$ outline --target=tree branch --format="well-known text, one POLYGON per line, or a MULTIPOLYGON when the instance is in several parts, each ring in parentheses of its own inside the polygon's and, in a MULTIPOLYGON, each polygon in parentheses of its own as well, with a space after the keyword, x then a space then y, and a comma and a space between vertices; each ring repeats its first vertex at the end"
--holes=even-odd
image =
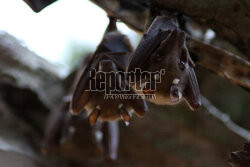
MULTIPOLYGON (((239 85, 248 89, 250 89, 250 62, 240 57, 229 52, 211 45, 205 44, 204 42, 195 40, 193 38, 189 38, 187 42, 190 51, 195 55, 197 59, 197 63, 203 67, 216 73, 220 76, 224 78, 228 79, 234 84, 239 85)), ((126 24, 130 27, 140 32, 144 32, 144 26, 147 19, 148 12, 148 8, 137 0, 137 3, 129 4, 128 5, 129 1, 126 1, 127 5, 125 8, 122 2, 125 0, 105 0, 107 1, 99 0, 91 0, 91 1, 104 9, 107 13, 111 14, 120 19, 126 24)), ((243 30, 244 32, 249 31, 244 29, 248 22, 244 24, 242 22, 243 30)), ((161 2, 163 3, 171 2, 166 0, 161 2)), ((204 6, 198 11, 204 10, 205 6, 204 6)), ((208 6, 210 11, 213 6, 208 6)), ((162 4, 157 1, 156 3, 162 4)), ((179 2, 180 1, 175 1, 176 3, 179 2)))
POLYGON ((208 99, 203 96, 202 97, 202 103, 203 105, 210 114, 219 120, 223 123, 224 123, 226 127, 236 134, 240 136, 245 139, 245 140, 250 141, 250 132, 247 130, 234 123, 227 114, 224 113, 219 110, 214 106, 211 103, 208 99))
POLYGON ((250 0, 211 0, 205 1, 185 0, 153 0, 157 5, 163 8, 176 10, 186 15, 199 22, 207 25, 216 31, 218 35, 223 37, 230 41, 237 46, 246 53, 250 56, 250 28, 249 30, 250 24, 250 0))
POLYGON ((190 40, 187 42, 190 52, 194 55, 194 59, 197 60, 197 63, 202 66, 216 73, 220 76, 227 79, 232 82, 232 83, 249 89, 250 91, 250 62, 240 57, 229 52, 211 45, 202 42, 189 37, 190 40))

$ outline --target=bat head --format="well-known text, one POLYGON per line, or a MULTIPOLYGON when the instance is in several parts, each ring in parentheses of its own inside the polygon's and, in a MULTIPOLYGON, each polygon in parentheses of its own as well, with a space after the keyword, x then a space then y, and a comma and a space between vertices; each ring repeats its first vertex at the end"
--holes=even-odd
MULTIPOLYGON (((185 32, 177 28, 172 30, 166 39, 162 40, 159 46, 155 49, 150 57, 150 62, 147 68, 148 71, 156 71, 165 70, 165 74, 160 77, 160 82, 157 86, 155 93, 157 99, 151 99, 151 101, 157 104, 175 104, 179 102, 183 99, 188 103, 189 107, 193 110, 197 109, 201 104, 199 88, 198 84, 194 70, 195 65, 190 56, 185 42, 186 40, 185 32)), ((154 79, 159 79, 159 77, 154 77, 154 79)))

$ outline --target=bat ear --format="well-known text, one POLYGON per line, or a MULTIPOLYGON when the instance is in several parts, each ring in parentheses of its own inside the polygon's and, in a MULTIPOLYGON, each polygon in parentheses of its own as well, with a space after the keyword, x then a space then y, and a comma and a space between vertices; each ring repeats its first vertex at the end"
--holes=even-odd
POLYGON ((199 88, 195 73, 193 68, 189 67, 191 68, 187 69, 187 80, 186 87, 184 89, 183 96, 186 101, 188 104, 191 110, 195 110, 199 108, 201 105, 201 100, 199 88))

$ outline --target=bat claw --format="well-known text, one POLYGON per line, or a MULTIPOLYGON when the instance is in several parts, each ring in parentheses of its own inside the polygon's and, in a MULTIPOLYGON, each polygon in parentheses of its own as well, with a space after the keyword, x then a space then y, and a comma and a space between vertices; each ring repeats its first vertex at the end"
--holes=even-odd
POLYGON ((135 110, 135 113, 138 115, 136 116, 142 117, 146 114, 147 110, 135 110))
POLYGON ((130 115, 124 108, 121 108, 120 114, 122 119, 127 127, 128 125, 129 127, 130 122, 130 118, 131 120, 130 115))
POLYGON ((72 109, 71 108, 70 113, 73 115, 79 115, 80 112, 76 110, 72 109))
POLYGON ((124 122, 126 126, 129 126, 130 124, 131 123, 126 121, 124 122))
POLYGON ((100 111, 97 107, 95 110, 94 108, 94 112, 93 110, 89 116, 89 122, 92 127, 96 122, 97 121, 100 114, 100 111))
POLYGON ((189 104, 191 109, 194 111, 198 109, 201 105, 201 102, 194 102, 196 103, 189 104))

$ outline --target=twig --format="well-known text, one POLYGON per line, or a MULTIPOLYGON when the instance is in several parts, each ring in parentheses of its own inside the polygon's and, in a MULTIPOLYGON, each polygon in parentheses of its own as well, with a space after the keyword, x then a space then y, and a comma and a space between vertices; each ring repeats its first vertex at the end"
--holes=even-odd
POLYGON ((247 130, 234 123, 230 118, 230 116, 222 112, 213 105, 211 103, 206 97, 202 96, 202 103, 203 105, 210 114, 225 124, 226 127, 233 132, 240 136, 248 141, 250 141, 250 132, 247 130))

